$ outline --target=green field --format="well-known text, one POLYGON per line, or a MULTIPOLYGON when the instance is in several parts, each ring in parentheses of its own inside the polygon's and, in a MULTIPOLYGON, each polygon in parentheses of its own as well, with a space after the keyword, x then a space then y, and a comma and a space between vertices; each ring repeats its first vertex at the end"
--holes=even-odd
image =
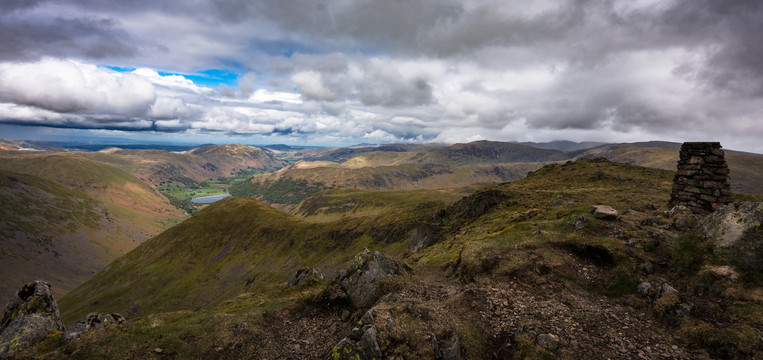
POLYGON ((183 181, 167 181, 161 184, 157 189, 169 199, 171 204, 180 209, 184 210, 190 214, 195 214, 203 204, 195 204, 191 202, 192 198, 228 194, 229 188, 234 185, 246 182, 254 176, 272 172, 267 170, 249 168, 241 170, 229 177, 223 177, 215 179, 208 179, 200 183, 187 178, 181 179, 183 181))

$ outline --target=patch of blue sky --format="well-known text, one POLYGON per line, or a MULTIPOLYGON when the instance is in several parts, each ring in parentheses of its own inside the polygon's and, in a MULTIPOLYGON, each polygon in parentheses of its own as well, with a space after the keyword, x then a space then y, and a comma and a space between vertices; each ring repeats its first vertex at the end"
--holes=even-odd
POLYGON ((109 66, 98 66, 119 72, 131 72, 135 70, 137 69, 133 67, 127 67, 109 66))
MULTIPOLYGON (((189 74, 161 71, 156 72, 162 76, 178 75, 190 80, 195 84, 199 86, 212 87, 223 85, 234 87, 238 85, 238 79, 241 75, 240 73, 233 70, 225 69, 206 69, 193 74, 189 74)), ((105 66, 101 66, 101 67, 113 70, 119 72, 131 72, 137 69, 133 67, 105 66)))
POLYGON ((210 69, 197 72, 196 74, 181 74, 166 72, 159 72, 159 74, 163 76, 172 75, 180 75, 192 81, 198 86, 215 87, 222 85, 233 87, 237 86, 240 74, 231 70, 221 69, 210 69))

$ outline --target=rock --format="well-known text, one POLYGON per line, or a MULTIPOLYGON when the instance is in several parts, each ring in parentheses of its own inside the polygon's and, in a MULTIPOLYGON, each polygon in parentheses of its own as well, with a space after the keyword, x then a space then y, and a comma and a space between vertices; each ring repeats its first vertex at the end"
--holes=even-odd
POLYGON ((64 333, 60 341, 65 344, 74 341, 87 331, 104 329, 108 326, 114 326, 131 327, 124 317, 117 313, 104 313, 100 314, 94 312, 89 314, 84 318, 78 321, 68 329, 64 333))
POLYGON ((370 253, 366 248, 354 257, 353 264, 347 269, 340 274, 339 279, 341 286, 349 296, 351 302, 355 308, 362 308, 371 306, 378 300, 378 289, 381 280, 394 274, 400 274, 405 273, 404 268, 396 261, 378 252, 370 253))
POLYGON ((10 301, 6 307, 0 325, 0 358, 10 358, 18 351, 33 345, 46 338, 49 330, 62 332, 65 328, 60 316, 57 304, 50 290, 50 285, 46 282, 38 280, 31 283, 25 284, 10 301))
POLYGON ((372 308, 363 315, 357 326, 352 329, 349 334, 338 343, 331 351, 329 359, 336 360, 362 360, 381 359, 382 355, 377 340, 377 329, 374 321, 372 308))
POLYGON ((763 271, 763 245, 763 204, 758 202, 740 202, 726 205, 702 219, 698 225, 702 232, 711 242, 714 248, 714 254, 718 255, 724 262, 745 269, 763 271))
POLYGON ((651 274, 654 272, 654 268, 652 263, 649 261, 647 260, 642 263, 641 267, 645 273, 646 272, 647 274, 651 274))
POLYGON ((593 205, 589 212, 594 215, 595 218, 605 220, 616 220, 619 214, 618 211, 611 207, 607 205, 593 205))
POLYGON ((457 332, 454 331, 452 336, 448 337, 447 341, 450 343, 450 346, 444 347, 447 343, 443 345, 442 341, 438 341, 436 336, 432 335, 431 339, 432 339, 434 354, 434 358, 437 360, 460 360, 460 353, 461 349, 460 344, 460 340, 457 332))
POLYGON ((307 267, 298 270, 289 278, 287 287, 291 287, 301 285, 308 281, 324 281, 324 275, 319 269, 307 267))
POLYGON ((558 346, 559 340, 558 336, 551 334, 538 334, 537 339, 538 345, 545 349, 550 350, 555 350, 558 346))
POLYGON ((652 284, 649 282, 642 282, 638 284, 637 288, 637 292, 639 296, 643 299, 647 299, 651 297, 652 284))
POLYGON ((637 293, 641 298, 650 303, 654 303, 658 299, 665 295, 672 294, 678 295, 678 291, 670 285, 662 281, 645 282, 638 283, 637 288, 637 293))
POLYGON ((571 223, 577 233, 583 230, 584 225, 585 221, 585 217, 581 215, 575 218, 571 223))

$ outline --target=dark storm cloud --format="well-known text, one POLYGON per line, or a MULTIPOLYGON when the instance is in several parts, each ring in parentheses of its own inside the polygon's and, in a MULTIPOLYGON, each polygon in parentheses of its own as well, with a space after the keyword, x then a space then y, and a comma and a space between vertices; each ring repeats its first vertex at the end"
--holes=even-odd
POLYGON ((0 116, 33 119, 41 110, 53 124, 57 114, 76 114, 82 126, 105 127, 99 116, 146 120, 157 131, 189 128, 219 133, 270 134, 287 137, 305 134, 332 139, 345 137, 382 140, 498 138, 516 136, 556 136, 567 131, 586 131, 599 139, 614 134, 648 136, 671 134, 714 136, 717 122, 731 123, 729 138, 763 136, 763 130, 756 122, 763 114, 763 28, 763 2, 758 0, 588 1, 442 0, 252 1, 246 0, 134 1, 86 0, 30 1, 11 0, 0 4, 0 61, 41 64, 44 58, 71 59, 81 68, 91 63, 190 73, 215 68, 234 68, 241 72, 240 85, 201 90, 179 79, 148 72, 130 75, 152 83, 151 91, 137 91, 111 73, 106 98, 98 96, 97 82, 86 82, 72 91, 59 86, 40 96, 21 78, 0 83, 0 116))
POLYGON ((697 70, 696 75, 702 79, 710 89, 722 89, 758 97, 763 96, 763 44, 760 37, 763 32, 763 2, 755 0, 742 0, 720 1, 704 0, 692 1, 684 0, 676 3, 674 7, 663 13, 655 22, 660 26, 662 34, 675 38, 677 42, 686 42, 694 44, 699 50, 708 52, 707 62, 697 70))
MULTIPOLYGON (((135 50, 133 46, 129 44, 129 36, 119 28, 118 24, 113 20, 108 18, 85 18, 81 17, 67 18, 55 16, 49 17, 30 17, 25 15, 23 11, 8 11, 0 15, 0 36, 3 40, 0 44, 0 60, 18 60, 35 59, 46 56, 99 58, 131 56, 135 50)), ((33 6, 18 8, 33 8, 33 6)))

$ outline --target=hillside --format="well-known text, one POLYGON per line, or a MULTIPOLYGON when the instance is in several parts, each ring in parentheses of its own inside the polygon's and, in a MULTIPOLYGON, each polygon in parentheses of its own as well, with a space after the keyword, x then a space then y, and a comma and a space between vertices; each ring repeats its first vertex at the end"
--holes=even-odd
MULTIPOLYGON (((668 170, 675 170, 679 155, 680 144, 659 142, 649 142, 645 143, 607 145, 580 152, 579 157, 603 157, 613 161, 668 170)), ((730 170, 731 191, 747 194, 763 194, 763 155, 746 153, 735 151, 725 150, 725 157, 730 170)))
POLYGON ((117 165, 154 187, 170 184, 177 184, 186 185, 234 175, 238 172, 249 168, 256 169, 275 169, 284 166, 286 162, 276 159, 270 154, 259 148, 240 144, 211 145, 182 152, 170 152, 162 150, 133 150, 110 148, 94 153, 79 153, 81 156, 117 165))
POLYGON ((341 148, 332 147, 326 148, 293 149, 277 146, 273 149, 279 151, 279 158, 286 159, 293 161, 299 160, 310 161, 319 161, 344 162, 360 154, 371 152, 386 152, 399 153, 403 152, 414 153, 435 151, 448 146, 447 144, 431 143, 426 144, 403 144, 363 145, 341 148))
POLYGON ((24 140, 18 140, 6 139, 0 138, 0 150, 64 150, 64 148, 60 146, 53 142, 44 141, 24 140))
POLYGON ((249 181, 231 187, 230 192, 236 196, 251 196, 272 204, 289 209, 316 192, 327 189, 340 188, 348 188, 372 190, 400 190, 454 188, 469 186, 481 183, 498 183, 520 179, 528 172, 541 167, 541 163, 525 163, 457 166, 430 164, 404 164, 389 166, 368 166, 358 167, 358 163, 367 161, 354 158, 347 161, 348 167, 338 164, 320 164, 314 167, 309 164, 299 163, 270 174, 255 176, 249 181))
POLYGON ((49 279, 55 295, 61 296, 88 278, 120 254, 116 248, 107 252, 105 240, 100 246, 98 237, 107 235, 110 231, 108 221, 101 221, 106 211, 104 205, 83 193, 62 185, 33 176, 0 170, 0 224, 0 263, 0 301, 7 301, 22 284, 40 278, 49 279))
POLYGON ((310 150, 318 153, 331 152, 332 156, 305 156, 315 161, 300 161, 277 172, 253 177, 250 181, 231 187, 230 193, 237 196, 251 196, 285 209, 290 209, 310 195, 325 189, 346 188, 373 190, 400 190, 454 188, 469 186, 482 183, 497 183, 517 180, 523 178, 527 172, 537 169, 547 162, 566 160, 567 156, 559 150, 540 149, 513 143, 478 141, 472 143, 447 146, 435 144, 429 146, 396 144, 374 147, 364 147, 346 148, 341 151, 334 149, 310 150), (325 159, 345 159, 341 162, 330 161, 325 159), (417 152, 412 150, 427 150, 417 152))
POLYGON ((194 310, 213 307, 244 292, 277 294, 290 274, 305 265, 320 266, 326 274, 334 276, 347 259, 365 247, 373 245, 395 255, 406 247, 398 242, 402 239, 386 237, 391 234, 404 238, 419 219, 411 213, 392 227, 390 222, 404 214, 405 208, 398 208, 370 218, 356 218, 335 222, 314 223, 305 221, 248 198, 232 197, 213 203, 193 217, 146 242, 125 256, 115 261, 100 273, 59 301, 64 319, 71 321, 88 313, 92 302, 97 302, 99 307, 133 315, 185 309, 194 310))
POLYGON ((5 152, 0 155, 0 169, 6 177, 0 189, 4 194, 2 222, 8 237, 4 237, 4 247, 11 246, 9 258, 3 261, 2 271, 13 275, 5 278, 0 297, 6 298, 23 282, 35 280, 36 276, 49 275, 56 294, 62 294, 79 284, 114 259, 128 252, 144 241, 180 221, 184 216, 160 194, 127 172, 113 165, 90 160, 71 153, 45 152, 5 152))
POLYGON ((760 274, 742 272, 735 281, 713 269, 724 267, 705 250, 702 240, 683 232, 677 217, 665 214, 673 173, 663 170, 585 159, 563 165, 545 166, 525 179, 478 191, 455 202, 426 200, 372 215, 320 222, 308 221, 278 212, 251 199, 230 198, 208 207, 194 217, 138 247, 59 301, 67 323, 93 310, 126 312, 134 328, 94 333, 73 344, 46 350, 48 359, 76 352, 79 358, 127 355, 132 358, 151 358, 159 352, 182 358, 230 358, 325 359, 336 343, 351 332, 369 308, 354 308, 335 278, 338 270, 353 262, 352 254, 365 247, 392 255, 405 263, 406 273, 382 279, 372 313, 376 326, 373 335, 384 358, 431 358, 438 347, 445 349, 458 342, 455 352, 461 359, 588 358, 757 358, 763 350, 759 340, 762 308, 760 274), (285 290, 288 275, 305 265, 322 269, 328 279, 285 290), (654 303, 636 292, 640 281, 669 284, 675 293, 654 303), (616 220, 600 220, 587 211, 593 204, 607 204, 621 212, 616 220))
MULTIPOLYGON (((504 163, 525 162, 540 162, 559 161, 569 159, 562 151, 547 149, 541 149, 519 144, 503 142, 487 141, 476 141, 474 142, 459 144, 455 144, 431 153, 444 157, 450 163, 455 165, 476 164, 504 163)), ((439 160, 437 156, 432 160, 428 154, 422 154, 421 162, 429 162, 439 160)))

